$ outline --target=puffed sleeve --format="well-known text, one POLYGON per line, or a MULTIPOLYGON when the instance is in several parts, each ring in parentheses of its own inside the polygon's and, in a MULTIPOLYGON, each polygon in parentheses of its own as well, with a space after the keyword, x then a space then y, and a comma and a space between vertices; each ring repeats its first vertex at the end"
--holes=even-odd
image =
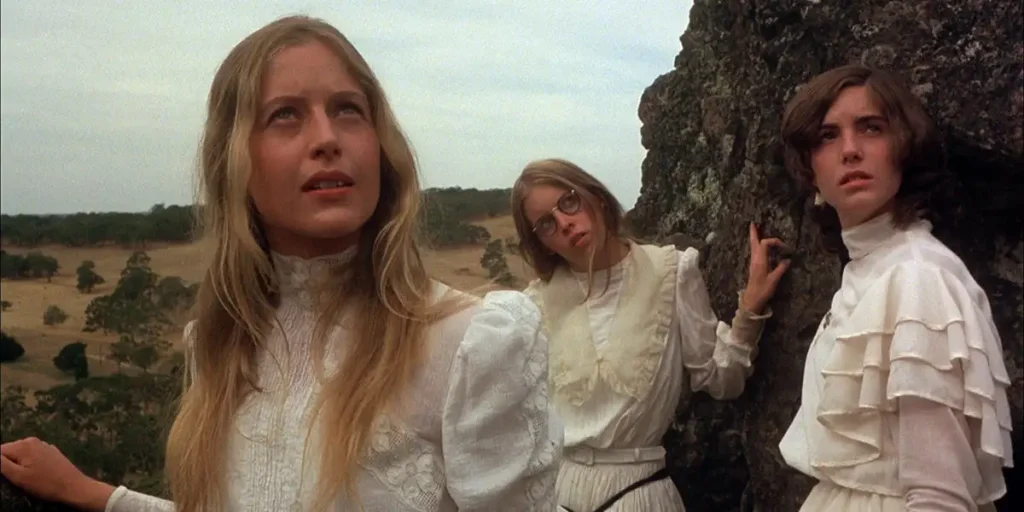
POLYGON ((969 278, 927 261, 907 261, 894 266, 872 284, 837 333, 836 344, 822 370, 824 389, 816 416, 829 436, 827 443, 820 443, 814 456, 820 466, 839 467, 880 456, 885 434, 881 413, 898 413, 901 431, 900 450, 901 485, 909 498, 924 498, 932 485, 944 485, 947 496, 968 497, 977 505, 988 504, 1007 492, 1001 466, 1012 467, 1011 422, 1006 390, 1010 383, 1002 357, 1001 341, 994 324, 984 292, 969 278), (930 436, 933 444, 927 448, 901 435, 905 427, 916 436, 930 436), (930 463, 926 451, 943 455, 945 463, 930 463), (962 460, 957 453, 970 453, 971 460, 962 460), (950 420, 963 417, 964 422, 950 420))
POLYGON ((562 443, 562 428, 549 406, 547 389, 548 359, 547 342, 541 330, 541 316, 536 306, 521 292, 501 291, 485 295, 481 308, 472 318, 453 362, 442 420, 443 455, 449 493, 461 511, 513 511, 520 512, 557 510, 554 489, 562 443))
POLYGON ((728 399, 740 396, 745 386, 745 382, 752 372, 752 361, 756 354, 756 346, 762 332, 765 319, 771 316, 770 311, 760 315, 755 315, 740 308, 736 312, 732 325, 719 321, 712 309, 709 294, 699 266, 699 252, 695 249, 690 248, 678 252, 678 266, 675 299, 675 312, 678 318, 678 336, 682 349, 683 363, 690 376, 690 384, 693 391, 705 390, 716 399, 728 399))

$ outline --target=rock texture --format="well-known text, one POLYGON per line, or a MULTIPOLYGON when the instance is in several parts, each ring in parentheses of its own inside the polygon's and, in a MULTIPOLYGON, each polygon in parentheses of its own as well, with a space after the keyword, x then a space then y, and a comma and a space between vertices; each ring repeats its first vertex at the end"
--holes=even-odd
POLYGON ((73 512, 73 508, 42 501, 29 496, 12 484, 5 478, 0 475, 0 512, 73 512))
MULTIPOLYGON (((690 511, 796 511, 812 482, 786 468, 776 446, 797 409, 802 368, 808 344, 839 282, 843 259, 819 249, 818 231, 808 218, 809 198, 790 181, 783 167, 777 135, 784 106, 799 85, 824 70, 853 61, 898 70, 914 87, 946 135, 951 167, 958 177, 960 208, 949 212, 951 220, 936 226, 936 235, 959 252, 989 296, 1004 344, 1006 363, 1014 383, 1010 399, 1013 410, 1016 467, 1022 466, 1022 374, 1024 347, 1022 322, 1024 161, 1024 4, 1016 0, 866 0, 854 2, 825 2, 810 0, 695 0, 674 70, 658 78, 644 93, 639 106, 643 144, 649 151, 643 165, 642 192, 629 221, 644 237, 664 240, 674 232, 702 244, 705 275, 720 317, 727 321, 745 277, 747 261, 747 221, 757 221, 765 235, 782 237, 796 249, 794 264, 773 305, 775 314, 763 338, 756 371, 743 398, 728 404, 704 399, 680 414, 666 440, 676 481, 690 511)), ((1024 492, 1014 491, 998 505, 1008 511, 1024 492)))

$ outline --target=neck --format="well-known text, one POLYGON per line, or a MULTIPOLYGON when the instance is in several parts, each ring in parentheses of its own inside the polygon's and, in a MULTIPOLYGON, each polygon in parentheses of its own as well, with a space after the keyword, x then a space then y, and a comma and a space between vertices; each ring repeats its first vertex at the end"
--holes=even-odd
MULTIPOLYGON (((606 269, 615 265, 622 261, 629 253, 630 247, 628 243, 618 238, 609 240, 604 245, 594 256, 591 269, 595 271, 606 269)), ((570 269, 579 272, 586 272, 588 269, 588 260, 577 262, 570 262, 570 269)))
POLYGON ((898 230, 893 224, 891 214, 884 213, 851 228, 843 229, 842 236, 844 244, 853 260, 859 259, 871 253, 874 249, 887 243, 898 230))
POLYGON ((332 255, 340 254, 355 246, 359 236, 358 232, 348 234, 340 237, 324 238, 315 238, 296 236, 290 234, 267 232, 267 239, 271 252, 281 255, 306 259, 312 259, 332 255))

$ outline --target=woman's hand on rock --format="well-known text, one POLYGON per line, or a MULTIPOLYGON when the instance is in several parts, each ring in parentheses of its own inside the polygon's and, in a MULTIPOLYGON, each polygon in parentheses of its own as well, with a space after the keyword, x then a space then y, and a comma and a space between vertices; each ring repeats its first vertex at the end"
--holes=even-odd
POLYGON ((32 437, 0 445, 0 472, 12 483, 38 498, 49 501, 67 504, 83 510, 102 512, 115 489, 111 486, 87 477, 67 459, 59 449, 52 445, 36 438, 32 437))
POLYGON ((774 294, 781 279, 788 269, 791 262, 788 258, 780 262, 774 269, 770 269, 770 251, 772 247, 788 249, 787 245, 777 238, 767 238, 761 239, 755 224, 751 222, 749 228, 749 238, 751 255, 748 279, 747 285, 740 298, 740 307, 745 311, 756 314, 761 313, 774 294))

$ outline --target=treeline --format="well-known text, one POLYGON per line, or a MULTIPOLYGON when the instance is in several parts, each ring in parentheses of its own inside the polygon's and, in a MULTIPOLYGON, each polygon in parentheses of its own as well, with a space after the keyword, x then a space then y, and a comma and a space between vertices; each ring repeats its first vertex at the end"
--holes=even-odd
POLYGON ((13 279, 36 279, 44 277, 49 279, 56 275, 59 269, 59 264, 56 259, 38 252, 30 252, 24 255, 12 254, 0 249, 0 278, 13 279))
POLYGON ((25 247, 33 247, 44 244, 53 244, 77 247, 114 243, 124 245, 140 245, 152 242, 183 242, 192 239, 192 207, 186 206, 156 204, 148 212, 132 213, 114 212, 92 213, 80 213, 61 215, 0 215, 0 237, 7 243, 25 247))
MULTIPOLYGON (((148 212, 132 213, 111 212, 99 213, 81 213, 61 215, 0 215, 0 237, 4 242, 23 247, 34 247, 45 244, 51 244, 78 247, 99 245, 112 243, 124 246, 140 247, 157 242, 186 242, 193 239, 193 208, 189 206, 156 204, 148 212)), ((508 214, 510 189, 496 189, 480 190, 473 188, 450 187, 427 189, 424 193, 423 237, 429 243, 440 246, 485 242, 489 237, 484 229, 468 224, 470 220, 508 214)))

